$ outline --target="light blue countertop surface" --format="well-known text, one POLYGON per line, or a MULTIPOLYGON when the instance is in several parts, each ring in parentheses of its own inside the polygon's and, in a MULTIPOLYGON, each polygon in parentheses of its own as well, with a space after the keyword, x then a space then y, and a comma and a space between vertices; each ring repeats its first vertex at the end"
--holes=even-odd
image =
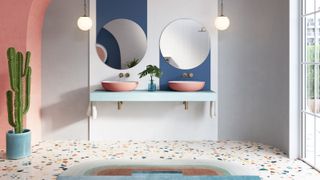
POLYGON ((195 101, 199 102, 210 101, 216 101, 216 93, 213 91, 206 91, 188 92, 166 91, 158 91, 152 92, 140 90, 124 92, 115 92, 99 90, 90 93, 90 101, 92 102, 113 101, 195 101))

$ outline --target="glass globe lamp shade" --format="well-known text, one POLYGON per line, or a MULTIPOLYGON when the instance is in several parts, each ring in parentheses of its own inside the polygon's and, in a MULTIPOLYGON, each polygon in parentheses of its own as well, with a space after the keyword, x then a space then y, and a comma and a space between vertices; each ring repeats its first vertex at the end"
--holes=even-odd
POLYGON ((91 19, 90 17, 82 16, 83 17, 79 17, 79 20, 78 18, 77 24, 79 28, 80 29, 84 31, 86 31, 90 30, 93 24, 91 19))
POLYGON ((230 21, 228 17, 224 16, 218 16, 215 20, 215 26, 217 29, 223 31, 221 30, 226 30, 230 25, 230 21))

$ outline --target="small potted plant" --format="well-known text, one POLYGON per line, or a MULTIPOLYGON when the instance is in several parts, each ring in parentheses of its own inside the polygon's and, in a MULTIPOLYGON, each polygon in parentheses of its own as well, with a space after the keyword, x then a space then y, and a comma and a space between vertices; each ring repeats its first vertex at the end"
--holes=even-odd
POLYGON ((131 68, 137 65, 140 61, 140 59, 138 59, 134 58, 134 59, 128 62, 127 65, 128 68, 131 68))
POLYGON ((8 90, 6 94, 7 101, 8 121, 11 126, 12 126, 13 130, 9 130, 6 135, 6 151, 8 159, 20 159, 31 155, 31 133, 29 129, 24 129, 23 125, 23 121, 24 117, 28 111, 30 106, 30 96, 31 76, 32 70, 30 66, 30 58, 31 54, 28 50, 24 61, 22 52, 16 52, 15 48, 8 48, 7 53, 9 73, 10 83, 11 90, 8 90))
POLYGON ((150 75, 150 79, 151 79, 149 84, 148 87, 148 91, 156 91, 156 84, 154 82, 153 76, 154 77, 160 78, 162 74, 161 69, 154 65, 148 65, 145 70, 139 73, 140 77, 141 78, 145 76, 150 75))

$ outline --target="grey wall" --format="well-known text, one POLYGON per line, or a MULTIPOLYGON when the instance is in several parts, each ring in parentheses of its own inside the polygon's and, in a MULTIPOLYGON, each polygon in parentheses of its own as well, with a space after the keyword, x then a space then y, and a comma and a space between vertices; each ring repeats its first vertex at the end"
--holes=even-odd
POLYGON ((87 139, 87 121, 86 112, 88 104, 88 33, 79 30, 76 25, 77 18, 83 14, 83 1, 75 0, 53 0, 49 6, 46 14, 43 32, 42 75, 42 131, 44 140, 51 139, 87 139))
POLYGON ((289 0, 226 0, 224 5, 225 9, 225 14, 230 17, 231 25, 229 29, 219 34, 219 79, 218 83, 219 95, 219 138, 256 141, 276 146, 288 152, 289 135, 289 24, 289 0))

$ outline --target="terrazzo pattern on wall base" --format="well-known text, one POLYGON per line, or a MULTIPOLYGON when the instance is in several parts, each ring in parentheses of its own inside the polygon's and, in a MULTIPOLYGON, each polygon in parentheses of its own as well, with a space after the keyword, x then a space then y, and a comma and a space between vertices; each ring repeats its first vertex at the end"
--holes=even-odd
POLYGON ((46 141, 33 146, 32 156, 23 160, 12 161, 4 159, 4 151, 1 151, 0 160, 0 179, 55 179, 58 175, 72 166, 90 160, 114 159, 129 160, 187 160, 217 160, 227 162, 232 162, 241 165, 247 166, 248 168, 257 170, 262 179, 302 179, 307 180, 320 179, 320 174, 301 161, 288 159, 286 155, 278 149, 273 147, 257 143, 249 142, 227 141, 125 141, 103 142, 69 141, 46 141))

